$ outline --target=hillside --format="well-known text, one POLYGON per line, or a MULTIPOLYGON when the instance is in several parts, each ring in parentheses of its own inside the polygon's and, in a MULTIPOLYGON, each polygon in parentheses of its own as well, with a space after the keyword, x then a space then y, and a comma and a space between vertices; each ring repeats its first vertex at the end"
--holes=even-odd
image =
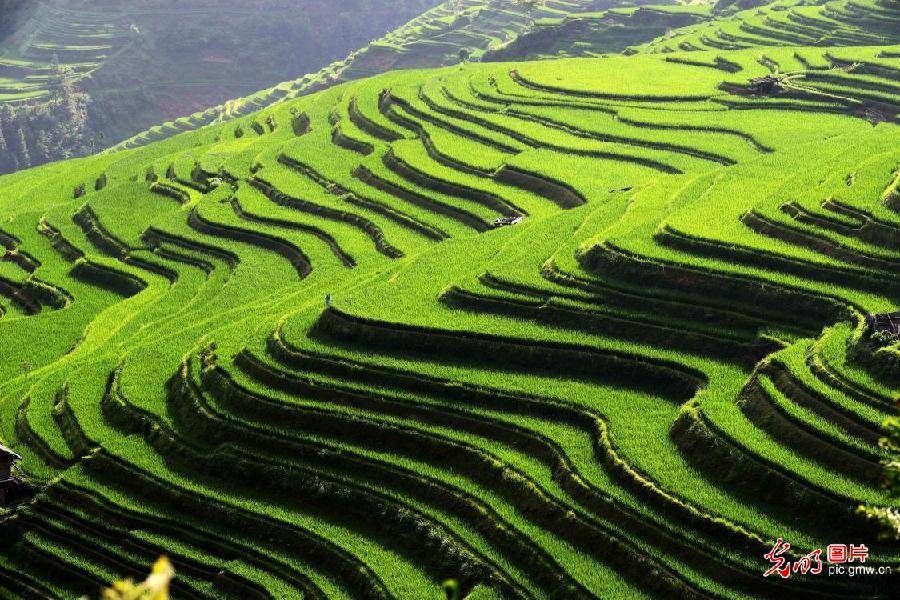
POLYGON ((538 19, 528 32, 485 53, 482 60, 493 61, 597 56, 608 53, 630 52, 633 47, 666 35, 670 31, 700 22, 707 22, 714 17, 709 3, 704 2, 689 4, 667 4, 659 2, 642 5, 621 5, 598 11, 582 13, 574 13, 561 17, 538 19))
POLYGON ((456 578, 468 600, 519 598, 892 598, 900 575, 900 547, 855 510, 861 503, 900 510, 900 499, 885 488, 883 462, 899 458, 877 440, 900 395, 900 336, 874 333, 866 316, 898 312, 900 289, 900 46, 882 24, 900 18, 900 4, 886 0, 846 0, 729 12, 636 46, 627 55, 520 62, 479 62, 388 72, 279 102, 263 110, 136 148, 65 161, 0 177, 0 440, 23 457, 17 471, 33 490, 0 517, 0 597, 78 598, 123 575, 138 577, 162 553, 176 563, 175 598, 441 599, 444 579, 456 578), (834 543, 866 544, 871 567, 893 567, 893 575, 762 577, 775 540, 789 541, 791 561, 834 543), (834 19, 828 41, 783 40, 795 19, 834 19), (734 50, 708 44, 756 26, 734 50))
POLYGON ((0 34, 0 141, 0 172, 8 172, 62 158, 80 156, 119 141, 159 123, 169 121, 319 69, 435 5, 438 0, 349 0, 336 4, 322 0, 258 0, 251 2, 231 0, 44 0, 23 5, 10 32, 0 34), (77 104, 76 111, 60 108, 77 104))

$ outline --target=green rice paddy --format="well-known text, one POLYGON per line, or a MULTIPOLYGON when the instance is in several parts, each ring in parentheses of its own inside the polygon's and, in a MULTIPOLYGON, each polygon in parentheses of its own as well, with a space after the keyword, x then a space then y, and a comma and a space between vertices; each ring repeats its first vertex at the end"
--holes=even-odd
POLYGON ((900 45, 883 23, 900 19, 900 6, 886 0, 845 0, 805 5, 781 1, 655 40, 633 55, 510 63, 494 62, 392 72, 342 84, 141 147, 48 165, 0 178, 0 440, 22 456, 18 471, 34 488, 35 496, 0 516, 0 597, 79 597, 120 576, 139 577, 159 554, 168 554, 178 570, 173 598, 441 598, 443 580, 456 578, 468 598, 890 598, 896 593, 900 548, 855 511, 860 503, 900 509, 900 500, 883 487, 883 461, 897 458, 877 442, 900 392, 896 344, 873 351, 864 316, 897 311, 900 292, 900 208, 896 193, 900 154, 900 45), (866 543, 872 566, 894 568, 893 576, 764 578, 765 554, 778 537, 790 542, 793 558, 833 543, 866 543), (803 70, 802 85, 767 94, 754 88, 753 79, 803 70), (710 45, 734 27, 744 31, 740 49, 710 45), (810 32, 829 20, 846 25, 826 40, 810 32), (519 224, 497 227, 497 218, 520 218, 519 224))

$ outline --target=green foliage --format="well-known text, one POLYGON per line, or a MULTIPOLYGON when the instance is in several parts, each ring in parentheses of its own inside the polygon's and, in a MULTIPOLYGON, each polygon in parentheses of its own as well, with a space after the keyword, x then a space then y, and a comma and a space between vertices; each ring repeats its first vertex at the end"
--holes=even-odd
POLYGON ((163 557, 156 561, 150 574, 146 580, 138 584, 129 579, 114 582, 112 587, 105 589, 102 596, 103 600, 168 600, 170 583, 175 575, 174 569, 167 558, 163 557))
MULTIPOLYGON (((885 463, 885 476, 886 484, 894 495, 900 495, 900 462, 896 458, 900 453, 900 417, 891 417, 884 422, 886 436, 882 441, 882 446, 892 453, 895 459, 885 463)), ((883 530, 882 538, 890 540, 900 540, 900 511, 896 507, 878 506, 860 506, 859 512, 878 523, 883 530)))

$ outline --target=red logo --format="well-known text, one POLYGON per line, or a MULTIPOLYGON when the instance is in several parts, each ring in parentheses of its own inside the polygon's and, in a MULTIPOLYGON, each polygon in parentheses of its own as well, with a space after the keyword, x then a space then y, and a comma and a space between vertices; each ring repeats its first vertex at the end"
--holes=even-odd
MULTIPOLYGON (((770 551, 763 556, 772 564, 764 573, 764 577, 777 575, 784 579, 790 578, 792 574, 813 575, 820 575, 823 571, 822 549, 818 548, 806 555, 791 561, 788 553, 792 546, 779 537, 770 551)), ((868 560, 869 548, 863 544, 858 545, 832 544, 825 549, 825 558, 830 565, 838 565, 857 562, 862 564, 868 560)), ((840 573, 842 569, 835 569, 829 568, 829 574, 833 572, 840 573)))
POLYGON ((783 555, 790 549, 791 545, 783 541, 782 538, 778 538, 773 547, 764 557, 774 565, 764 573, 764 577, 768 577, 776 573, 786 579, 790 577, 791 571, 791 565, 783 555))

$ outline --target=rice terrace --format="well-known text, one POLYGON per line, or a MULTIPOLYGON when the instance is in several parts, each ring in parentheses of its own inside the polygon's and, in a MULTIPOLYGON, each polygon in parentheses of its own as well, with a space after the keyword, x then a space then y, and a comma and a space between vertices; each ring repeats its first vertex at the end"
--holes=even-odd
MULTIPOLYGON (((124 139, 108 139, 79 156, 0 176, 0 598, 470 599, 897 599, 900 590, 900 0, 436 0, 420 2, 422 14, 339 62, 216 109, 124 139)), ((0 53, 1 116, 41 101, 47 81, 0 53)), ((100 62, 95 29, 73 9, 42 30, 100 62)), ((189 12, 193 0, 120 0, 136 13, 169 5, 189 12)), ((0 155, 19 138, 0 126, 0 155)), ((73 87, 93 66, 75 61, 73 87)))

